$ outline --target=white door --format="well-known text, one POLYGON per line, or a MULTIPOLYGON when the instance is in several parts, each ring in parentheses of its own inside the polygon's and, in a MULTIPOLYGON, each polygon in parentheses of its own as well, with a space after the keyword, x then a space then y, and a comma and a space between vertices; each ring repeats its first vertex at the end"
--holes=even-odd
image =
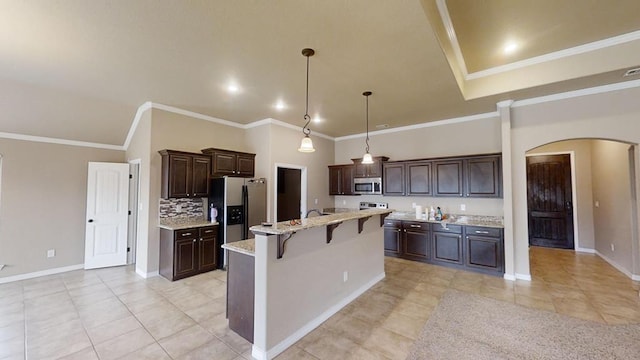
POLYGON ((128 193, 129 187, 129 164, 113 163, 104 163, 90 162, 88 168, 87 203, 85 249, 85 269, 122 265, 126 264, 127 258, 128 193))

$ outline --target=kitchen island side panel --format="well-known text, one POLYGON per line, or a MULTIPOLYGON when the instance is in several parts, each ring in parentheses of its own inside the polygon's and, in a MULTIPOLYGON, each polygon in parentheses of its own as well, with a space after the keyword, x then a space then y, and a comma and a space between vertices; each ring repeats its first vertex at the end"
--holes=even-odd
POLYGON ((298 231, 287 241, 283 259, 277 259, 277 236, 256 235, 255 320, 253 356, 257 358, 270 359, 315 328, 332 315, 384 277, 383 231, 377 214, 366 221, 362 233, 358 234, 358 220, 349 220, 342 223, 334 230, 331 242, 327 244, 327 231, 325 226, 298 231))

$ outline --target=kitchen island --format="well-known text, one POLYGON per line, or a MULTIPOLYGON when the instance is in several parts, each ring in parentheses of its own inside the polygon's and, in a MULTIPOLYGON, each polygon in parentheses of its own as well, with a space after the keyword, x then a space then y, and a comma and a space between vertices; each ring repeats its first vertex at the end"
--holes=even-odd
MULTIPOLYGON (((256 235, 253 243, 249 240, 235 250, 233 242, 224 246, 227 250, 253 257, 254 269, 253 341, 252 356, 257 359, 272 359, 318 326, 371 287, 384 278, 383 220, 393 210, 381 209, 369 209, 359 211, 345 212, 299 220, 293 223, 287 222, 276 223, 271 226, 252 226, 251 231, 256 235)), ((232 273, 236 269, 229 267, 229 289, 240 280, 232 273)), ((230 303, 228 310, 233 311, 230 303)), ((229 314, 230 323, 233 314, 229 314)))

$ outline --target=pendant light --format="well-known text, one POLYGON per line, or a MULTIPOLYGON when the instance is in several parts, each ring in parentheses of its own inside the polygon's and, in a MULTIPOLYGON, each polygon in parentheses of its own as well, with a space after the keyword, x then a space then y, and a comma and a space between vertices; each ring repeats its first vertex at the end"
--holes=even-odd
POLYGON ((368 124, 369 121, 368 116, 369 113, 368 108, 368 100, 369 96, 373 93, 370 91, 369 91, 362 92, 366 99, 366 141, 365 139, 366 145, 366 152, 363 157, 361 163, 364 164, 372 164, 374 163, 371 155, 369 152, 369 145, 368 124))
POLYGON ((314 152, 313 144, 311 139, 309 136, 311 132, 308 126, 310 122, 311 118, 308 114, 309 92, 309 57, 315 55, 315 50, 308 48, 302 49, 302 55, 307 58, 306 83, 306 103, 304 119, 305 119, 306 123, 302 129, 304 136, 298 149, 299 152, 308 153, 314 152))

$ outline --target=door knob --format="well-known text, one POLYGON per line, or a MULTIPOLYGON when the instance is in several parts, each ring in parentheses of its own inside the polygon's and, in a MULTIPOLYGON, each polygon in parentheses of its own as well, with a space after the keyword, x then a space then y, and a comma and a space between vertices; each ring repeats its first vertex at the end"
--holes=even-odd
POLYGON ((89 219, 88 222, 91 223, 94 221, 93 219, 89 219))

